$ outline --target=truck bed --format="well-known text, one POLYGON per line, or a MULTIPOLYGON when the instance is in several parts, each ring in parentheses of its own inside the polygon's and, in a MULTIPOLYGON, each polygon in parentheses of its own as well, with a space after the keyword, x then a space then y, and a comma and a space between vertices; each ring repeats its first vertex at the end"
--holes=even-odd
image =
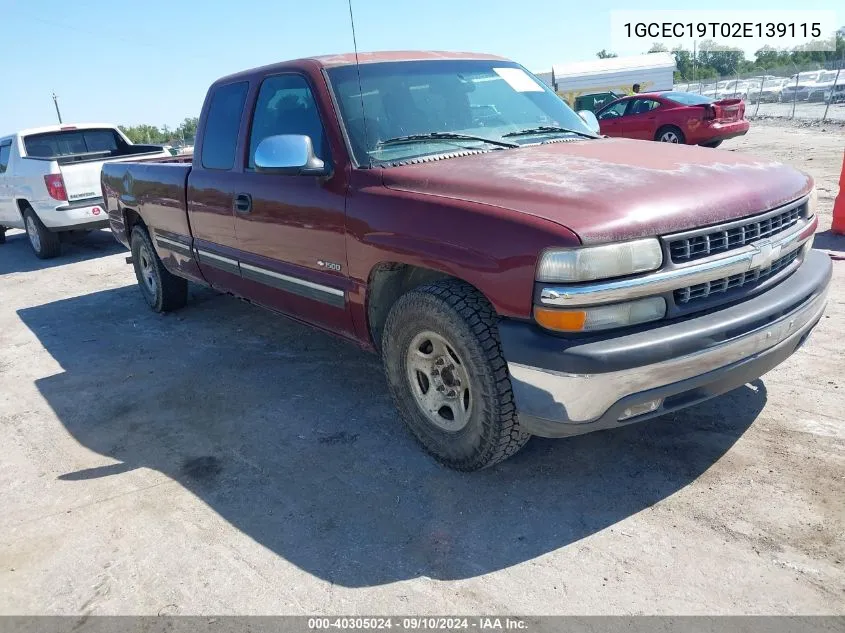
POLYGON ((157 230, 184 236, 192 235, 188 218, 186 197, 188 176, 191 170, 190 156, 178 156, 134 162, 107 163, 103 167, 101 180, 104 202, 112 231, 120 242, 129 248, 129 235, 133 218, 127 218, 124 211, 127 206, 136 210, 144 217, 148 224, 157 230))

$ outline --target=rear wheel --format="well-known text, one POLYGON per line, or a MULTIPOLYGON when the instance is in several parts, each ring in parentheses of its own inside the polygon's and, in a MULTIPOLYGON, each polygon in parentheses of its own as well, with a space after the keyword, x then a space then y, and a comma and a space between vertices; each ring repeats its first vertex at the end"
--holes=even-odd
POLYGON ((472 471, 491 466, 516 453, 531 437, 521 430, 517 417, 511 385, 496 326, 495 313, 485 298, 474 288, 457 280, 444 280, 412 290, 401 297, 391 309, 382 338, 383 359, 388 383, 396 405, 413 436, 437 461, 455 470, 472 471))
POLYGON ((656 132, 655 141, 678 144, 685 144, 685 138, 683 132, 678 128, 674 126, 663 126, 656 132))
POLYGON ((54 233, 49 231, 30 207, 24 210, 24 217, 25 227, 30 244, 36 256, 42 259, 48 259, 53 258, 59 255, 61 251, 61 242, 58 233, 54 233))
POLYGON ((134 268, 137 280, 143 296, 152 309, 158 312, 165 312, 175 310, 184 306, 187 301, 187 281, 170 273, 164 266, 157 254, 148 233, 144 227, 137 225, 132 229, 131 240, 131 249, 134 268))
POLYGON ((712 141, 700 144, 704 147, 712 148, 715 148, 722 144, 723 140, 715 140, 717 141, 712 141))

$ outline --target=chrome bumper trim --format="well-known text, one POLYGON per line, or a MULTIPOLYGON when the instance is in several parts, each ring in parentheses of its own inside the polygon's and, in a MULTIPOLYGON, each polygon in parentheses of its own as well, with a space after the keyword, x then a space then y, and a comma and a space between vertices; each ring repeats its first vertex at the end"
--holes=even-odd
POLYGON ((508 363, 518 410, 523 410, 532 416, 564 424, 584 424, 600 418, 616 403, 624 397, 669 385, 719 369, 774 348, 781 344, 804 336, 820 319, 826 305, 828 290, 822 292, 795 310, 769 325, 717 346, 678 358, 633 369, 597 374, 569 374, 550 371, 516 363, 508 363))
POLYGON ((570 307, 594 305, 624 301, 670 292, 680 288, 732 276, 758 268, 765 268, 778 258, 800 248, 814 233, 818 224, 817 216, 798 224, 795 229, 777 237, 760 240, 736 250, 684 264, 676 265, 651 273, 633 278, 612 280, 576 285, 563 285, 543 287, 540 293, 540 303, 546 306, 559 307, 570 307))

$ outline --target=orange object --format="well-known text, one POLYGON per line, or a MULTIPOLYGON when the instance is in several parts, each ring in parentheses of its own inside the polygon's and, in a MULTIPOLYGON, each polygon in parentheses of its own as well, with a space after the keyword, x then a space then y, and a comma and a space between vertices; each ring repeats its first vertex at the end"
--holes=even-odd
POLYGON ((839 183, 839 191, 834 203, 833 212, 833 218, 831 230, 834 233, 845 235, 845 158, 843 158, 843 165, 839 183))
POLYGON ((542 326, 553 330, 571 332, 577 332, 582 331, 586 321, 586 312, 579 311, 554 310, 537 307, 535 307, 534 314, 536 321, 542 326))

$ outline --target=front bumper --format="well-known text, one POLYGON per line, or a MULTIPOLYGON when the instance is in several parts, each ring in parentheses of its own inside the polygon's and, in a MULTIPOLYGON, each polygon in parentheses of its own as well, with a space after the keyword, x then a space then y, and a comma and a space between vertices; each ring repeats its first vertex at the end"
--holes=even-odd
POLYGON ((825 308, 832 269, 828 255, 812 250, 792 276, 768 291, 740 303, 700 316, 630 334, 613 335, 591 340, 565 339, 544 332, 534 325, 512 321, 502 321, 499 328, 522 427, 532 434, 547 437, 563 437, 616 427, 668 413, 731 390, 763 375, 797 350, 820 319, 825 308), (661 399, 659 409, 620 421, 626 409, 661 399))

